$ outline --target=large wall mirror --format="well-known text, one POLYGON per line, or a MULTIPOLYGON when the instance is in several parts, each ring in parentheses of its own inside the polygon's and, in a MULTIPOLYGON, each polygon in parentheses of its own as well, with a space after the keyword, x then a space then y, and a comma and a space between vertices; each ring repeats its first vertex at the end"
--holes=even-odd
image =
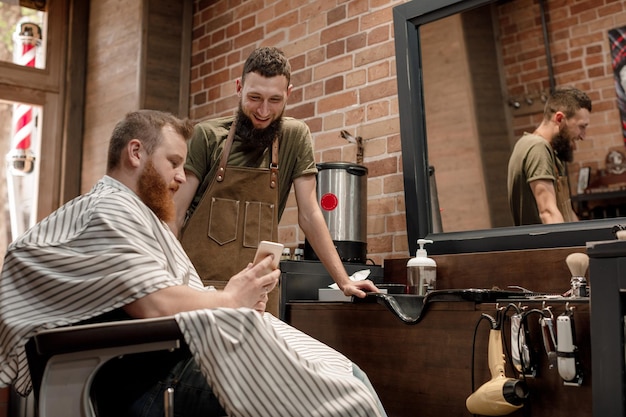
POLYGON ((590 169, 599 176, 605 171, 607 150, 625 148, 612 73, 608 34, 619 22, 608 18, 594 23, 596 33, 590 33, 583 17, 593 18, 588 14, 576 17, 573 10, 546 0, 413 0, 393 8, 394 19, 407 226, 410 254, 415 253, 417 239, 426 237, 433 240, 428 253, 439 254, 558 247, 583 246, 589 241, 614 239, 613 226, 626 223, 619 210, 600 218, 583 212, 589 199, 584 194, 576 195, 579 173, 590 169), (544 102, 550 91, 559 85, 573 85, 587 92, 595 103, 587 140, 578 143, 574 162, 569 164, 572 197, 581 213, 581 221, 554 225, 514 226, 509 210, 506 187, 508 158, 515 142, 524 131, 532 131, 541 121, 544 102), (572 25, 584 25, 583 33, 562 26, 564 12, 572 25))

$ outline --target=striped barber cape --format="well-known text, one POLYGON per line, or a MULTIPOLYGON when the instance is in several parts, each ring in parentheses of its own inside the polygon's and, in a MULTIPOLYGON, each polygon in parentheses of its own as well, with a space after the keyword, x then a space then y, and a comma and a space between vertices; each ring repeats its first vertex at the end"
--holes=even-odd
MULTIPOLYGON (((115 179, 105 176, 90 192, 64 205, 11 244, 5 257, 0 282, 0 386, 13 385, 18 393, 26 396, 32 388, 24 346, 30 337, 40 330, 76 324, 122 307, 146 295, 169 286, 186 285, 206 291, 190 261, 174 235, 133 192, 115 179)), ((337 352, 268 314, 263 317, 252 309, 216 309, 180 313, 176 319, 195 358, 216 395, 231 416, 380 416, 374 397, 363 383, 352 375, 351 362, 337 352)))
POLYGON ((286 417, 307 416, 352 416, 375 417, 381 416, 375 400, 368 388, 354 376, 351 361, 336 351, 281 321, 267 312, 262 316, 252 309, 214 309, 193 311, 176 315, 176 319, 195 359, 220 402, 230 416, 286 417))

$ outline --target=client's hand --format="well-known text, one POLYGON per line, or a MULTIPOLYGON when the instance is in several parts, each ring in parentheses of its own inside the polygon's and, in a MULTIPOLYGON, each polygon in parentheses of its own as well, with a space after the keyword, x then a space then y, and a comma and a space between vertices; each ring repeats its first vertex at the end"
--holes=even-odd
POLYGON ((240 306, 253 308, 261 313, 265 311, 268 298, 268 293, 277 285, 280 274, 280 269, 274 269, 269 273, 265 273, 269 270, 271 270, 272 256, 268 256, 253 267, 251 263, 243 270, 231 278, 224 289, 224 292, 229 294, 240 306))

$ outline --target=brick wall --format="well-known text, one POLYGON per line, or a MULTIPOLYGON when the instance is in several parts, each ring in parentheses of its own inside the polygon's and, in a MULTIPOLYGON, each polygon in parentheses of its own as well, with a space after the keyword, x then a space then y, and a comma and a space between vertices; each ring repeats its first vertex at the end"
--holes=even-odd
MULTIPOLYGON (((364 165, 368 167, 368 256, 378 263, 387 258, 402 258, 408 255, 400 145, 392 9, 403 1, 375 0, 333 0, 313 1, 281 0, 205 0, 195 2, 192 54, 190 116, 198 120, 231 113, 236 109, 235 79, 240 76, 242 63, 252 49, 262 45, 274 45, 283 49, 292 63, 294 88, 285 114, 304 119, 312 130, 317 162, 340 161, 356 162, 356 148, 339 137, 342 128, 365 139, 364 165)), ((436 77, 424 92, 441 100, 429 103, 437 110, 427 114, 429 150, 448 157, 447 165, 439 163, 435 174, 441 203, 444 198, 444 230, 464 230, 506 225, 508 208, 505 200, 492 198, 488 192, 504 193, 505 164, 489 167, 495 153, 501 162, 507 159, 507 151, 523 131, 534 129, 541 119, 541 93, 549 90, 549 83, 539 4, 536 0, 516 0, 499 3, 494 9, 494 33, 499 76, 476 70, 484 63, 484 57, 467 45, 452 43, 450 30, 462 27, 443 24, 437 32, 428 34, 435 40, 448 43, 444 48, 433 43, 425 53, 447 57, 446 68, 457 71, 456 65, 462 65, 473 78, 464 85, 453 86, 464 76, 452 77, 448 69, 434 64, 431 71, 436 77), (482 143, 480 153, 468 153, 461 163, 452 163, 449 156, 457 154, 473 141, 482 143), (508 105, 509 98, 524 100, 529 95, 535 103, 518 111, 508 105), (495 86, 500 97, 485 104, 484 91, 495 86), (494 133, 489 117, 506 119, 506 126, 494 133), (490 206, 477 212, 491 213, 489 219, 478 218, 476 208, 490 206), (452 88, 463 93, 452 98, 442 93, 452 88), (492 134, 489 144, 483 143, 485 134, 492 134), (454 64, 450 57, 467 60, 454 64), (450 49, 459 47, 457 56, 450 49), (482 165, 471 159, 482 158, 482 165), (475 183, 480 174, 484 180, 475 183)), ((607 30, 626 24, 626 2, 613 0, 545 1, 555 85, 572 84, 588 92, 595 104, 587 140, 579 144, 570 172, 575 185, 579 166, 603 167, 608 148, 623 147, 612 71, 607 30)), ((297 225, 295 202, 292 198, 280 224, 279 239, 292 248, 305 240, 297 225)), ((466 27, 459 33, 469 38, 483 35, 466 27)))
MULTIPOLYGON (((241 74, 242 63, 254 47, 268 45, 280 47, 291 61, 293 90, 285 114, 305 120, 312 131, 316 162, 344 161, 356 163, 356 147, 340 137, 339 132, 344 129, 364 139, 364 164, 368 169, 368 256, 378 264, 389 256, 407 256, 407 248, 401 163, 392 15, 392 8, 402 1, 375 0, 337 1, 260 1, 195 1, 192 54, 190 117, 198 120, 232 113, 236 107, 235 81, 241 74)), ((292 248, 304 242, 304 235, 297 225, 297 210, 293 193, 279 227, 279 240, 292 248)))
MULTIPOLYGON (((575 1, 545 1, 545 6, 555 82, 556 86, 573 85, 587 92, 594 103, 586 141, 578 142, 574 163, 570 165, 570 181, 576 184, 579 167, 589 166, 593 169, 604 168, 608 150, 615 147, 624 148, 620 127, 620 123, 608 35, 608 30, 626 25, 626 3, 619 0, 581 0, 575 1)), ((506 86, 509 96, 521 98, 529 94, 537 103, 540 93, 549 91, 548 70, 541 24, 539 3, 534 0, 514 0, 497 8, 501 38, 506 86), (523 48, 526 53, 522 56, 518 51, 523 48)), ((525 131, 532 131, 542 118, 540 111, 513 118, 515 138, 525 131)))

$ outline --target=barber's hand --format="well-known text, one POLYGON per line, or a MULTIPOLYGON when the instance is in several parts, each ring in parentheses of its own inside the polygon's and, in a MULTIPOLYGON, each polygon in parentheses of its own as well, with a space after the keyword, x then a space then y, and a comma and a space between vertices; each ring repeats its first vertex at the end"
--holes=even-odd
POLYGON ((341 289, 346 296, 350 296, 354 295, 360 298, 364 298, 367 292, 380 292, 373 282, 368 280, 353 281, 351 280, 343 285, 341 289))
POLYGON ((271 264, 273 260, 271 254, 254 266, 250 264, 243 270, 231 278, 225 287, 224 292, 229 293, 239 306, 253 308, 261 313, 265 311, 268 298, 268 293, 277 285, 281 270, 277 269, 272 270, 271 264))

